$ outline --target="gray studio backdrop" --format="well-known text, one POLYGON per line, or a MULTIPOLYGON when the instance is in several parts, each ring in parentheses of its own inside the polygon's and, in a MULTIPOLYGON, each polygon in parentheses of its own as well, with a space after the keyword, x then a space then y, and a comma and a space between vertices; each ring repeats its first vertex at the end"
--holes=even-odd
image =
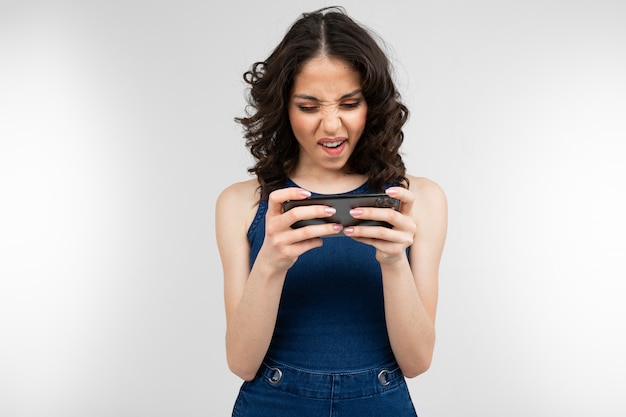
MULTIPOLYGON (((226 370, 221 268, 214 238, 213 214, 216 196, 227 184, 246 179, 250 161, 234 117, 242 114, 245 103, 241 75, 253 61, 264 58, 299 14, 330 3, 319 1, 16 1, 0 0, 0 415, 4 417, 229 416, 240 381, 226 370)), ((622 416, 626 414, 625 318, 626 106, 626 4, 621 1, 408 1, 366 2, 351 0, 342 3, 352 15, 384 37, 396 67, 398 85, 412 112, 403 150, 410 173, 433 178, 448 192, 451 227, 442 264, 437 348, 432 369, 408 383, 420 417, 493 416, 622 416)))

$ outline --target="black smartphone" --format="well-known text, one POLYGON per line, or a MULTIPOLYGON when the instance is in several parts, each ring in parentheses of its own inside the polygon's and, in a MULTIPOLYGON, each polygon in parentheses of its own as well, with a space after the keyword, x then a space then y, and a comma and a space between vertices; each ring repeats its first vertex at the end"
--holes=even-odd
MULTIPOLYGON (((298 221, 291 226, 293 228, 298 228, 309 225, 329 223, 338 223, 345 227, 358 225, 392 227, 389 223, 380 221, 370 220, 362 220, 352 217, 349 212, 352 208, 365 207, 390 208, 396 210, 400 210, 400 200, 381 193, 382 194, 364 194, 330 195, 315 196, 302 200, 288 200, 283 203, 283 210, 286 211, 298 206, 317 205, 324 205, 336 208, 336 213, 329 217, 304 220, 298 221)), ((327 236, 330 237, 343 235, 343 233, 327 236)))

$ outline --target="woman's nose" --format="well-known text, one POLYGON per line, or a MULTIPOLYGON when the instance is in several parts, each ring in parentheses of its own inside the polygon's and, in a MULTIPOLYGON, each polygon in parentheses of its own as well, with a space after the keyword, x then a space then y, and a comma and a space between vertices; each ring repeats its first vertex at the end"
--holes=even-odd
POLYGON ((335 132, 340 128, 342 123, 340 117, 334 112, 331 112, 324 114, 321 123, 322 129, 326 132, 331 133, 335 132))

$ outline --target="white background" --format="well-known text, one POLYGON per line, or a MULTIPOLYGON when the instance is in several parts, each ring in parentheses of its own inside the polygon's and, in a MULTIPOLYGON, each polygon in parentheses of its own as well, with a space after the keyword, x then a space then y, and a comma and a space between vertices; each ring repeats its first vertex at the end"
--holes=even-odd
MULTIPOLYGON (((250 160, 235 118, 245 107, 242 73, 255 61, 264 59, 299 14, 330 3, 322 1, 14 1, 0 0, 0 414, 4 417, 229 416, 240 382, 225 366, 222 278, 212 225, 216 195, 230 183, 246 179, 250 160)), ((420 417, 493 416, 622 416, 626 414, 625 263, 626 205, 626 3, 620 0, 443 1, 350 1, 342 3, 355 19, 368 25, 385 39, 396 68, 397 84, 412 112, 403 150, 410 173, 435 179, 447 192, 450 209, 449 234, 441 269, 438 340, 432 369, 408 383, 420 417)))

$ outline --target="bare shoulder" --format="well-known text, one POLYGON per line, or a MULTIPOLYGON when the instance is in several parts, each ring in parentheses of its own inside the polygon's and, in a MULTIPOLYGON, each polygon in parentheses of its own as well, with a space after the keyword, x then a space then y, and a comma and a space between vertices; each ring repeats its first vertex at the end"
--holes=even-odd
POLYGON ((419 206, 425 205, 443 208, 447 207, 447 201, 445 193, 441 186, 429 178, 407 175, 409 182, 409 189, 416 195, 416 204, 419 206))
POLYGON ((259 197, 259 181, 255 178, 249 180, 235 183, 224 189, 217 198, 216 207, 216 220, 220 223, 227 222, 234 226, 233 223, 237 223, 246 231, 256 212, 256 208, 259 197))
MULTIPOLYGON (((446 238, 448 225, 448 209, 446 196, 442 188, 435 182, 427 178, 421 177, 406 176, 409 180, 409 188, 413 193, 415 197, 413 208, 413 215, 419 230, 416 246, 423 249, 428 248, 429 253, 433 254, 434 259, 438 259, 441 255, 446 238)), ((415 250, 416 257, 418 250, 415 250)))
POLYGON ((234 199, 239 204, 246 202, 254 203, 258 200, 259 184, 258 180, 255 178, 248 180, 235 183, 229 186, 222 191, 219 196, 217 202, 218 205, 227 203, 234 199))

